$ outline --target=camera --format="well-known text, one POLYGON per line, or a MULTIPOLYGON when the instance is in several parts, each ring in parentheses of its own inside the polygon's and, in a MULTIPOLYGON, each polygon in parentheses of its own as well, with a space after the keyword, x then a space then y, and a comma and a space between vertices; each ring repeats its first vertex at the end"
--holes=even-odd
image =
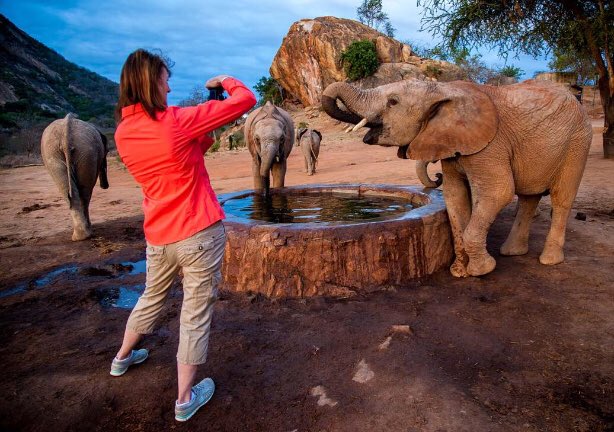
POLYGON ((220 101, 225 100, 225 96, 223 95, 224 91, 225 90, 221 87, 215 87, 217 88, 209 89, 209 95, 207 101, 215 100, 219 100, 220 101))

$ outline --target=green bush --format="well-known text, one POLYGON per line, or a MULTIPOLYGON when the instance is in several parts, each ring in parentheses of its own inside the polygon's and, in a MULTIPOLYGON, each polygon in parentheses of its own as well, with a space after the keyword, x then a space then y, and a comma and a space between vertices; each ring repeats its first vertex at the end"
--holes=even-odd
POLYGON ((216 140, 209 149, 208 152, 213 153, 219 151, 220 145, 220 141, 218 140, 216 140))
POLYGON ((281 86, 274 78, 270 77, 265 77, 263 76, 254 87, 254 88, 260 97, 258 103, 258 105, 262 106, 268 101, 272 102, 275 105, 280 105, 283 101, 284 97, 283 90, 281 86))
POLYGON ((308 127, 308 123, 307 123, 303 121, 299 123, 297 127, 299 129, 307 129, 308 127))
POLYGON ((367 40, 358 41, 352 42, 342 54, 341 59, 347 76, 352 81, 373 75, 376 71, 379 65, 375 44, 371 41, 367 40))

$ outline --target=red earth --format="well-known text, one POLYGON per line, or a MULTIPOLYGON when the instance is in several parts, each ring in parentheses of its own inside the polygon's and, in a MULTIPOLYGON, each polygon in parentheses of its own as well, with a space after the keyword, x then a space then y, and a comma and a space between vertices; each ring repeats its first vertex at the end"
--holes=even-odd
MULTIPOLYGON (((208 360, 199 373, 214 378, 218 387, 212 401, 186 424, 175 423, 173 406, 176 395, 175 358, 182 293, 179 281, 175 283, 156 332, 145 339, 142 345, 150 350, 150 359, 118 379, 109 375, 110 362, 119 346, 129 309, 109 307, 109 299, 117 298, 119 288, 144 283, 143 274, 130 275, 119 263, 144 259, 140 190, 118 160, 110 158, 110 190, 95 189, 91 210, 94 238, 73 244, 69 214, 43 166, 0 170, 0 357, 4 372, 0 381, 0 431, 155 431, 175 429, 197 431, 542 431, 614 431, 614 160, 603 160, 600 133, 603 120, 594 120, 594 139, 584 178, 569 221, 564 264, 543 267, 537 260, 549 226, 549 201, 544 199, 532 226, 529 254, 517 257, 499 257, 498 249, 512 225, 513 203, 494 222, 487 244, 498 263, 494 272, 481 278, 454 279, 445 269, 423 280, 408 280, 405 288, 346 298, 269 299, 262 296, 225 291, 216 306, 208 360)), ((365 146, 359 132, 343 135, 342 126, 323 116, 311 119, 302 111, 292 113, 296 121, 306 121, 324 133, 318 171, 312 178, 304 174, 302 153, 296 147, 290 157, 286 185, 313 183, 371 183, 418 184, 413 162, 397 159, 395 149, 365 146)), ((217 194, 247 189, 252 185, 249 152, 244 149, 207 155, 206 163, 217 194)))

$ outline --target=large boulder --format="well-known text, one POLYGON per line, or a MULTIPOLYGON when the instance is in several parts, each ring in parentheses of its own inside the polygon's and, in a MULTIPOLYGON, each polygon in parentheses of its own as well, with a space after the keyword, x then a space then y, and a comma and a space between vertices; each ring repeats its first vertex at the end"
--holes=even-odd
POLYGON ((356 21, 328 16, 311 19, 304 19, 294 23, 290 28, 273 60, 270 70, 271 76, 278 81, 285 90, 300 101, 304 106, 319 105, 322 92, 330 83, 347 80, 341 59, 341 55, 353 41, 366 40, 374 41, 380 66, 375 75, 356 83, 362 87, 373 87, 407 78, 429 78, 454 77, 455 66, 445 62, 421 58, 413 53, 410 46, 402 43, 356 21))

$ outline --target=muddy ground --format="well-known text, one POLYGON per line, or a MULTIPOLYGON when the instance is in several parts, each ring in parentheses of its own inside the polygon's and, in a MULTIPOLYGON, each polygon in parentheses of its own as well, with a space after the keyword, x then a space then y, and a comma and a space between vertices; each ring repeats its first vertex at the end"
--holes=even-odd
MULTIPOLYGON (((0 170, 0 359, 3 370, 0 381, 0 430, 66 431, 298 431, 614 431, 614 160, 602 160, 600 120, 596 120, 593 145, 581 189, 568 224, 565 263, 550 268, 537 262, 549 224, 549 202, 545 198, 532 227, 529 254, 519 257, 499 257, 498 250, 512 224, 513 204, 504 210, 491 229, 487 245, 499 264, 494 272, 481 278, 454 279, 446 270, 420 281, 407 281, 406 288, 344 299, 273 299, 225 292, 216 306, 208 361, 201 373, 212 376, 218 385, 212 401, 186 424, 175 423, 173 410, 176 388, 175 357, 182 292, 178 281, 174 286, 156 333, 142 342, 150 351, 150 359, 118 379, 109 375, 110 362, 119 345, 129 310, 109 305, 118 298, 118 288, 142 284, 145 277, 117 264, 144 259, 140 191, 118 160, 110 160, 110 190, 96 189, 91 210, 95 236, 90 240, 72 244, 69 213, 42 166, 0 170), (581 211, 587 220, 574 218, 581 211)), ((295 113, 296 119, 321 128, 324 138, 317 175, 309 178, 302 170, 302 154, 296 147, 290 156, 287 184, 352 182, 418 184, 412 162, 396 159, 396 150, 362 145, 359 132, 344 136, 342 126, 324 118, 308 119, 304 113, 295 113)), ((222 193, 251 188, 250 156, 244 149, 206 157, 215 192, 222 193)))

